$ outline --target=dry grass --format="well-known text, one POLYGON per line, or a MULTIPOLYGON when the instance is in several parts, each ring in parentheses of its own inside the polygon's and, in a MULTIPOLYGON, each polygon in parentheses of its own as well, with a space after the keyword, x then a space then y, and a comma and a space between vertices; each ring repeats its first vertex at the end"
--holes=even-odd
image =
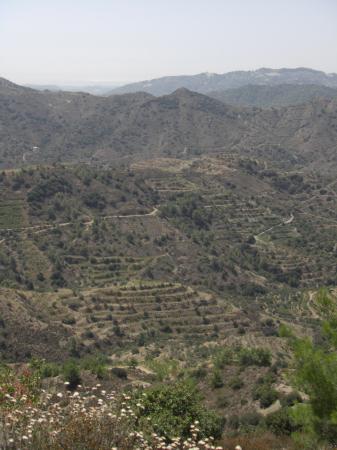
POLYGON ((243 450, 295 450, 294 446, 290 439, 282 437, 277 437, 267 434, 259 436, 247 436, 231 438, 226 438, 222 443, 224 450, 233 450, 236 445, 240 445, 243 450))

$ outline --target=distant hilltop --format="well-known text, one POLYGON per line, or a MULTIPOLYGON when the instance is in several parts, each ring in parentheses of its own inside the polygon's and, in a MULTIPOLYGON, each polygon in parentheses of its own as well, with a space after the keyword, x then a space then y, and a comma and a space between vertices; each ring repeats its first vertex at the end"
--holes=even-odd
POLYGON ((195 75, 169 76, 128 84, 109 91, 106 95, 130 93, 142 91, 157 96, 169 94, 182 87, 201 93, 208 93, 214 91, 221 91, 240 87, 248 85, 258 85, 273 86, 281 84, 296 84, 301 85, 305 84, 316 85, 320 85, 337 88, 337 73, 328 74, 324 72, 307 68, 283 68, 279 69, 261 68, 254 71, 235 71, 222 74, 210 73, 207 72, 195 75))

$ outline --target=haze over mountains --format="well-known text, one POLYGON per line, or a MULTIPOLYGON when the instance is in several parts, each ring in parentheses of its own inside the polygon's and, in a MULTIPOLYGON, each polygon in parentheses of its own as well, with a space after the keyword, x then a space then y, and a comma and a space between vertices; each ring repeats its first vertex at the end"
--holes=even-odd
POLYGON ((104 95, 108 92, 122 85, 124 83, 112 83, 114 82, 106 83, 97 83, 91 82, 93 83, 87 83, 55 84, 27 84, 24 86, 39 90, 61 91, 76 92, 85 92, 89 93, 93 95, 104 95))
POLYGON ((147 92, 153 95, 162 95, 171 93, 178 88, 183 87, 197 92, 204 93, 241 87, 247 85, 262 85, 273 86, 281 84, 316 84, 331 87, 337 87, 337 74, 327 74, 321 71, 305 68, 300 68, 290 69, 286 68, 278 69, 263 68, 253 71, 235 71, 222 74, 208 73, 203 73, 195 75, 175 76, 164 77, 125 85, 113 90, 108 94, 117 94, 141 91, 147 92))

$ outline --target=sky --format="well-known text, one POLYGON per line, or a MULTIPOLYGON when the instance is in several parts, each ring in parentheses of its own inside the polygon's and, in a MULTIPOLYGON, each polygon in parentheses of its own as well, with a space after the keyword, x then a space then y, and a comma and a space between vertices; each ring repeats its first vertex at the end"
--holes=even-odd
POLYGON ((337 72, 337 0, 0 0, 0 76, 18 83, 61 84, 103 83, 116 82, 123 83, 155 78, 168 75, 192 74, 204 72, 222 73, 235 70, 252 70, 262 67, 308 67, 329 72, 337 72))

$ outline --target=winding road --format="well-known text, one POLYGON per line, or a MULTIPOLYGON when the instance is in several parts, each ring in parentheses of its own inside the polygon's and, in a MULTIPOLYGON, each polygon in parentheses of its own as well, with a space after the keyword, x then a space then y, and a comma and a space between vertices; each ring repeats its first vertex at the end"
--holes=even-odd
MULTIPOLYGON (((59 223, 51 225, 49 224, 42 224, 33 226, 25 227, 0 229, 0 232, 10 232, 15 231, 13 232, 35 231, 35 233, 39 233, 52 230, 61 227, 65 227, 73 225, 79 222, 62 222, 64 223, 59 223)), ((110 215, 98 217, 101 220, 122 219, 147 217, 156 216, 159 210, 156 206, 151 212, 142 214, 117 215, 110 215)), ((91 219, 80 223, 88 228, 93 225, 95 219, 91 219)), ((0 242, 0 245, 6 241, 4 237, 0 242)))
POLYGON ((262 235, 280 226, 292 223, 295 218, 293 214, 292 213, 289 219, 285 219, 280 223, 273 226, 261 232, 254 236, 256 238, 257 238, 262 235))

